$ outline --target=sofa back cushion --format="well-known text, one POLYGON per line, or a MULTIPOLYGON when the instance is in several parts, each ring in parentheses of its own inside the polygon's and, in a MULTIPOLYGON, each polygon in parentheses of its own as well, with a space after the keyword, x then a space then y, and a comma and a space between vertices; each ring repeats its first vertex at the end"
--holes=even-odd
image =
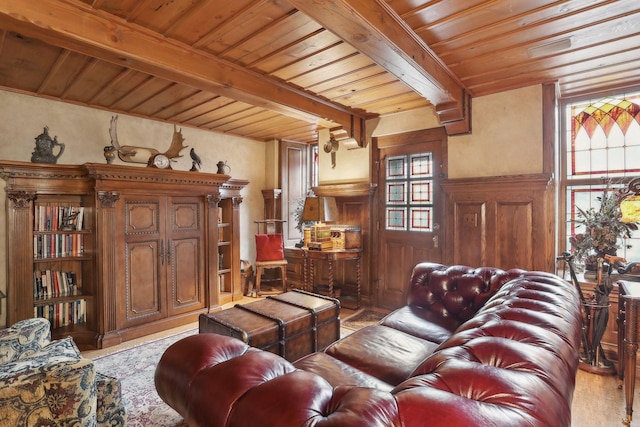
POLYGON ((506 282, 523 274, 525 270, 513 269, 506 271, 497 268, 489 267, 475 268, 461 265, 447 266, 436 263, 425 262, 415 265, 411 277, 407 301, 408 305, 420 307, 430 311, 443 319, 449 319, 459 325, 470 319, 506 282))

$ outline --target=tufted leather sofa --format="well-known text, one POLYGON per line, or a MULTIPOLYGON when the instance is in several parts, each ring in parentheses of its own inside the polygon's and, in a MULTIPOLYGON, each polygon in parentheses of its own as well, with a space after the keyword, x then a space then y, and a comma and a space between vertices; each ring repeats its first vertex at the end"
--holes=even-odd
POLYGON ((578 361, 581 319, 579 300, 574 287, 550 273, 421 263, 412 272, 407 305, 389 314, 378 324, 365 327, 332 344, 325 351, 312 354, 290 363, 276 355, 249 347, 238 339, 212 334, 200 334, 178 341, 165 351, 156 369, 155 384, 160 397, 183 416, 190 426, 428 426, 432 427, 451 426, 571 426, 570 410, 578 361))

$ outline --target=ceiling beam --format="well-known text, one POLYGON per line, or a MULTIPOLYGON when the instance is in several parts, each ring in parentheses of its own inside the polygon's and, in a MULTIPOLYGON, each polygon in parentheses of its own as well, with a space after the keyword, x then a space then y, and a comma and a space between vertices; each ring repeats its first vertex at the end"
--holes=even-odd
POLYGON ((280 81, 224 60, 126 21, 118 17, 96 10, 78 0, 1 0, 0 5, 0 27, 50 44, 135 70, 269 110, 291 117, 329 128, 338 124, 349 127, 353 116, 364 119, 371 117, 361 110, 352 109, 280 81))
POLYGON ((470 100, 463 85, 437 56, 393 10, 384 0, 287 0, 296 8, 313 19, 370 58, 434 105, 442 123, 456 133, 465 133, 470 131, 470 100))

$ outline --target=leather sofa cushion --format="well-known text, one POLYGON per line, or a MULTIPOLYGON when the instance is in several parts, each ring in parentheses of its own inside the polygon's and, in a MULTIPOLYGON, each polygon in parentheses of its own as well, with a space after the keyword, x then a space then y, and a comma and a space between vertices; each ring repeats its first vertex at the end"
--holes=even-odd
POLYGON ((389 392, 394 387, 389 384, 379 379, 349 365, 323 352, 317 352, 304 357, 293 363, 295 367, 304 371, 316 373, 328 381, 333 387, 344 386, 352 386, 372 388, 389 392))
POLYGON ((476 313, 502 285, 524 273, 524 270, 513 269, 506 271, 490 267, 483 267, 475 268, 464 266, 448 266, 431 263, 423 263, 416 266, 412 275, 407 300, 409 306, 421 307, 433 312, 436 316, 442 319, 449 319, 459 325, 473 317, 476 313))
POLYGON ((380 325, 371 325, 357 331, 329 346, 325 351, 329 355, 351 366, 392 385, 396 385, 406 379, 420 363, 434 352, 439 344, 417 338, 398 330, 380 325))
POLYGON ((454 319, 450 317, 444 319, 430 310, 422 307, 412 306, 404 306, 386 316, 380 323, 380 324, 406 333, 419 338, 439 344, 443 342, 450 337, 458 326, 458 322, 454 319))

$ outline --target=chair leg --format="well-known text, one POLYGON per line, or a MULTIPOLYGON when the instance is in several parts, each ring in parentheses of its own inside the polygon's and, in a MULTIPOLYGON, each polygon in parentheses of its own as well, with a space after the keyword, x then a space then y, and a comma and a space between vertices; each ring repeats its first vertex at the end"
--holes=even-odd
POLYGON ((286 266, 281 266, 280 271, 281 269, 282 288, 284 293, 288 291, 287 281, 286 266))
POLYGON ((256 267, 255 289, 256 298, 257 297, 259 297, 261 293, 260 288, 261 277, 263 272, 263 271, 262 267, 256 267))

